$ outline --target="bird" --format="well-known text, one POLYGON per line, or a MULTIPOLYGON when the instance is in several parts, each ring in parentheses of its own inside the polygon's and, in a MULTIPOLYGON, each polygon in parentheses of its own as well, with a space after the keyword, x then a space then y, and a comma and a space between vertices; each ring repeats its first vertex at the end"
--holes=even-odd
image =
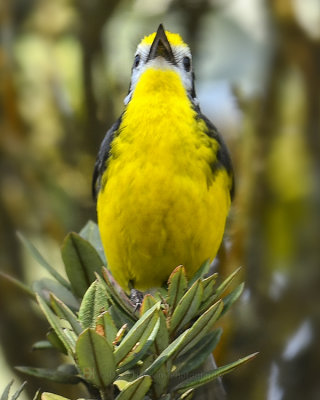
POLYGON ((223 239, 226 222, 234 192, 234 176, 232 162, 224 140, 216 128, 201 111, 195 88, 195 77, 190 49, 179 34, 168 32, 161 23, 156 32, 144 37, 137 47, 134 57, 128 94, 124 101, 124 111, 107 132, 100 146, 93 172, 92 189, 96 204, 98 225, 109 269, 117 282, 127 294, 132 290, 147 291, 165 284, 172 271, 179 265, 183 265, 188 278, 192 277, 205 261, 214 259, 223 239))

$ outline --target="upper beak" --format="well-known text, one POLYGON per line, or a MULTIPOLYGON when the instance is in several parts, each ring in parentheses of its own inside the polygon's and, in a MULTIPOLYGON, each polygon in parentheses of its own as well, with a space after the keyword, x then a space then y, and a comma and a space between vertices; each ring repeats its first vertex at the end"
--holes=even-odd
POLYGON ((159 26, 153 42, 151 46, 147 61, 151 60, 157 57, 162 57, 169 62, 173 64, 176 64, 176 62, 169 42, 165 33, 164 27, 161 23, 159 26))

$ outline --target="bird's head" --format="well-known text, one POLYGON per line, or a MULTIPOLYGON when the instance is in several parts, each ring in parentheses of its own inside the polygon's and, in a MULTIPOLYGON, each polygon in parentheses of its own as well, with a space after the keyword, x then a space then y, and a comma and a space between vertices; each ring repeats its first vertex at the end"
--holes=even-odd
POLYGON ((131 99, 138 82, 141 77, 147 70, 152 69, 163 71, 171 70, 178 74, 190 100, 196 105, 198 105, 195 92, 194 81, 194 74, 192 64, 192 57, 188 45, 184 42, 179 34, 172 33, 165 31, 163 25, 160 24, 157 31, 143 38, 138 46, 136 51, 132 68, 132 75, 128 94, 124 101, 127 105, 131 99))

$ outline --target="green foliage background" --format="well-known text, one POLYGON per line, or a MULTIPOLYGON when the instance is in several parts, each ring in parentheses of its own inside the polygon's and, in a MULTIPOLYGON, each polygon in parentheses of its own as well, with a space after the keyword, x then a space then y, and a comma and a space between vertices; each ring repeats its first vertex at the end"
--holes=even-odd
MULTIPOLYGON (((320 5, 317 1, 277 0, 215 1, 169 0, 158 2, 147 0, 91 0, 15 0, 2 3, 0 9, 0 169, 0 260, 1 270, 29 282, 42 274, 17 241, 15 230, 21 230, 59 270, 62 264, 56 246, 70 230, 78 231, 89 218, 95 219, 94 205, 90 194, 91 176, 96 152, 106 130, 120 113, 129 82, 132 54, 141 37, 155 30, 161 21, 168 30, 179 32, 190 45, 194 54, 199 96, 201 107, 222 132, 230 148, 236 170, 237 190, 225 246, 221 249, 219 269, 225 276, 241 264, 247 286, 242 301, 236 305, 232 319, 224 321, 225 341, 216 354, 220 364, 256 351, 261 352, 252 370, 247 366, 224 379, 230 399, 239 398, 239 392, 247 399, 318 398, 320 391, 318 376, 320 360, 319 347, 320 215, 320 5)), ((0 287, 1 388, 10 380, 13 364, 54 367, 58 361, 55 354, 45 359, 39 353, 30 351, 32 343, 43 338, 47 325, 32 304, 2 280, 0 287)), ((26 391, 31 396, 40 385, 45 390, 75 397, 72 387, 54 386, 48 382, 30 379, 26 391)))

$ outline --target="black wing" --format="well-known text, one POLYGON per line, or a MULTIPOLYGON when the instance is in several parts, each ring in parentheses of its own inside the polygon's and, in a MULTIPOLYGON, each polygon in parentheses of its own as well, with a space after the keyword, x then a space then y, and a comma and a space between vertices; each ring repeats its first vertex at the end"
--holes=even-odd
POLYGON ((230 195, 231 199, 233 199, 235 189, 233 168, 231 159, 226 145, 217 129, 207 117, 201 113, 199 109, 197 111, 198 118, 203 120, 208 128, 208 132, 206 132, 208 136, 214 138, 219 143, 219 148, 217 154, 217 160, 211 167, 213 174, 221 168, 225 168, 231 180, 230 195))
POLYGON ((96 200, 99 191, 101 187, 101 179, 104 172, 106 168, 107 161, 110 155, 111 145, 114 138, 118 133, 122 118, 122 115, 112 126, 107 132, 101 144, 97 157, 94 168, 92 183, 92 197, 96 200))

